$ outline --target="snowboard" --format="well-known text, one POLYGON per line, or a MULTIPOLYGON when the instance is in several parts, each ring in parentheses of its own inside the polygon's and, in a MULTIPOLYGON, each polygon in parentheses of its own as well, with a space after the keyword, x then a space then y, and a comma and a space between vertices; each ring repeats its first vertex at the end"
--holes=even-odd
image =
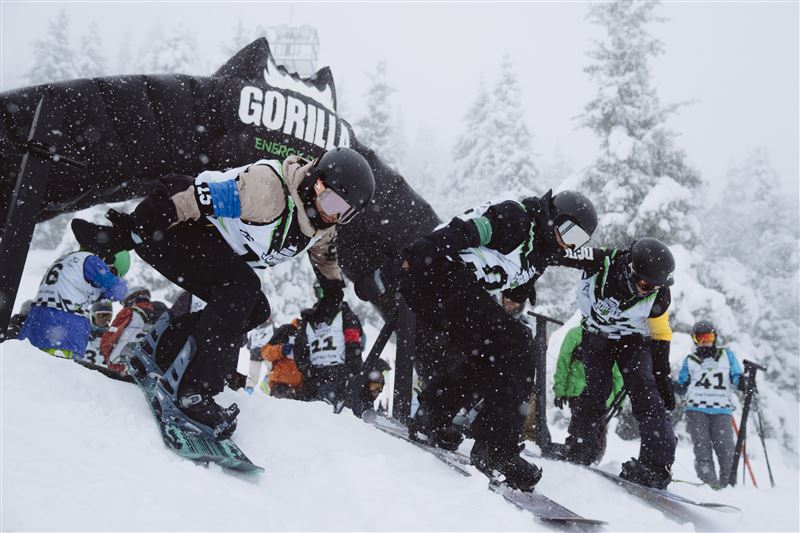
MULTIPOLYGON (((489 490, 500 495, 509 503, 543 521, 565 524, 578 524, 596 526, 607 525, 607 522, 583 517, 537 492, 524 492, 513 488, 503 483, 492 480, 488 486, 489 490)), ((471 460, 466 456, 460 453, 430 446, 409 437, 407 427, 395 420, 382 416, 370 411, 361 418, 383 432, 410 443, 429 453, 463 476, 471 477, 471 460)))
POLYGON ((144 368, 136 368, 132 363, 133 352, 127 352, 123 356, 130 376, 144 395, 160 431, 165 446, 181 457, 203 464, 216 463, 222 467, 234 470, 248 472, 264 472, 263 468, 251 462, 236 444, 231 439, 215 439, 200 433, 185 429, 176 424, 162 418, 156 396, 156 388, 160 373, 154 370, 156 364, 145 354, 140 352, 137 356, 139 362, 145 361, 144 368))
MULTIPOLYGON (((669 491, 645 486, 624 479, 616 475, 592 466, 579 465, 572 462, 576 466, 585 468, 614 482, 632 494, 645 500, 664 511, 677 516, 682 516, 686 513, 681 512, 679 505, 689 505, 726 513, 737 513, 741 510, 734 506, 713 502, 706 502, 693 500, 669 491)), ((567 462, 563 455, 549 454, 544 454, 544 457, 567 462)), ((528 450, 524 450, 523 454, 533 457, 539 457, 528 450)))

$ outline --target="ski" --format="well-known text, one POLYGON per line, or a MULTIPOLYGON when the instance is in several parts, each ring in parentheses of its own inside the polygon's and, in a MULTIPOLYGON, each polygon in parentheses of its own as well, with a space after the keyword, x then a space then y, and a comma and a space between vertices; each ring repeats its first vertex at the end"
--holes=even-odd
MULTIPOLYGON (((734 506, 713 502, 696 501, 669 491, 645 486, 623 479, 616 475, 592 466, 588 466, 571 463, 576 466, 585 468, 615 483, 632 494, 654 505, 664 512, 679 516, 686 516, 679 506, 688 505, 699 507, 725 513, 737 513, 741 510, 734 506)), ((544 454, 545 458, 567 462, 564 458, 554 454, 544 454)), ((523 454, 532 457, 540 457, 529 450, 524 450, 523 454)))
MULTIPOLYGON (((509 503, 543 521, 566 524, 579 524, 595 526, 607 525, 607 522, 583 517, 537 492, 525 492, 514 489, 501 482, 491 481, 488 486, 491 491, 501 496, 509 503)), ((379 415, 372 410, 368 416, 366 412, 363 419, 385 433, 410 443, 431 454, 464 477, 469 477, 473 474, 469 469, 471 461, 468 457, 460 453, 429 446, 422 442, 411 439, 408 435, 407 427, 393 419, 379 415)))
POLYGON ((251 462, 236 444, 231 439, 215 439, 200 433, 186 429, 162 417, 156 397, 157 381, 160 375, 154 361, 138 347, 130 351, 126 348, 122 355, 128 369, 128 373, 144 395, 157 424, 165 446, 181 457, 203 464, 214 463, 229 469, 247 472, 264 472, 263 468, 251 462))

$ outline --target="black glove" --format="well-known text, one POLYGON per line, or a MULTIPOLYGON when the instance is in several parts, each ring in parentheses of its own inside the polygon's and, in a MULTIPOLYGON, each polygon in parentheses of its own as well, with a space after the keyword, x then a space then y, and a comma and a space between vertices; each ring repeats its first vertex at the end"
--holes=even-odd
POLYGON ((300 314, 303 319, 313 324, 326 323, 331 321, 339 310, 339 303, 334 300, 322 298, 324 299, 318 301, 313 307, 302 310, 300 314))
POLYGON ((381 278, 381 273, 380 269, 377 269, 367 274, 358 280, 354 284, 356 294, 362 301, 373 301, 380 297, 386 290, 383 282, 381 278))
POLYGON ((554 398, 554 406, 559 409, 563 409, 564 405, 569 403, 568 402, 568 398, 564 397, 558 397, 558 396, 554 398))
POLYGON ((667 374, 667 376, 656 376, 656 385, 667 410, 671 411, 675 409, 676 403, 675 395, 673 389, 672 381, 667 374))

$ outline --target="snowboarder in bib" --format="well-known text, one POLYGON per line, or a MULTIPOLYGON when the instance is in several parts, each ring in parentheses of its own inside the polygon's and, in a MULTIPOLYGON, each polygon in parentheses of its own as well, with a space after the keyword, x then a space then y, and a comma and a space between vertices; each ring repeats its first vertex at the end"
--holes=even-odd
POLYGON ((350 308, 347 303, 343 301, 336 313, 327 317, 320 315, 316 308, 324 299, 324 290, 320 287, 315 287, 318 301, 313 308, 302 310, 301 315, 302 319, 299 325, 294 344, 294 355, 297 366, 303 375, 303 383, 300 397, 305 400, 326 401, 333 404, 342 399, 348 381, 359 373, 362 362, 362 339, 364 335, 360 320, 350 308))
POLYGON ((684 359, 678 377, 678 391, 686 396, 684 406, 688 430, 692 440, 695 457, 695 471, 702 481, 717 489, 727 485, 734 454, 735 442, 731 416, 733 412, 732 390, 741 384, 742 369, 734 353, 726 347, 718 347, 716 329, 712 323, 703 319, 693 326, 692 337, 696 347, 695 351, 684 359), (714 453, 717 457, 719 476, 715 470, 714 453))
POLYGON ((437 446, 455 450, 463 438, 452 422, 458 410, 476 397, 484 398, 483 407, 471 427, 475 443, 471 452, 472 463, 490 478, 498 471, 510 486, 530 491, 541 477, 541 470, 519 456, 523 427, 534 379, 535 367, 530 352, 532 336, 529 328, 504 310, 495 295, 502 292, 508 299, 521 303, 528 299, 535 282, 549 265, 569 264, 564 250, 585 246, 596 227, 597 217, 592 203, 579 193, 567 190, 554 195, 549 190, 544 196, 484 205, 470 210, 415 242, 403 251, 401 292, 410 308, 434 330, 446 331, 450 341, 464 357, 449 368, 446 373, 434 377, 418 397, 419 407, 409 425, 409 434, 437 446))
POLYGON ((317 309, 321 316, 329 317, 339 306, 343 296, 344 281, 338 263, 335 244, 336 226, 348 222, 371 201, 375 186, 372 170, 361 155, 349 148, 333 148, 311 162, 292 155, 284 161, 264 160, 224 171, 204 171, 196 177, 172 175, 161 178, 153 191, 129 215, 110 211, 107 215, 113 226, 98 226, 79 220, 73 221, 73 230, 80 243, 93 250, 135 249, 139 256, 174 283, 207 303, 195 324, 188 328, 188 338, 173 365, 179 371, 173 378, 172 401, 184 415, 216 435, 227 436, 234 432, 237 409, 221 407, 213 400, 235 372, 241 335, 268 320, 271 309, 254 269, 272 267, 307 251, 326 298, 317 309))
POLYGON ((20 332, 19 339, 26 339, 42 350, 54 355, 67 358, 82 359, 89 341, 91 332, 91 306, 102 298, 121 300, 127 292, 127 286, 123 278, 130 266, 130 257, 127 251, 100 255, 107 258, 105 261, 93 253, 86 251, 76 251, 61 256, 48 269, 43 278, 29 314, 20 332))
POLYGON ((644 238, 635 241, 629 250, 593 248, 583 250, 582 259, 584 274, 577 291, 578 306, 582 314, 582 347, 586 384, 582 395, 573 400, 568 453, 568 459, 588 466, 597 456, 602 436, 603 415, 612 387, 612 367, 616 362, 621 372, 641 434, 640 458, 623 463, 621 477, 640 484, 663 489, 670 483, 676 443, 668 410, 674 409, 675 401, 670 378, 669 350, 672 333, 668 321, 668 310, 671 300, 669 286, 673 285, 674 258, 666 245, 656 239, 644 238))

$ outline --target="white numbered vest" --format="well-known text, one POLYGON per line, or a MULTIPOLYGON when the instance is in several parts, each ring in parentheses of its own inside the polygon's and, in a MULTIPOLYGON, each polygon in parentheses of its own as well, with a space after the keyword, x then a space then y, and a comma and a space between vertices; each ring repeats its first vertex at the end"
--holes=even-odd
POLYGON ((590 332, 603 334, 612 339, 617 339, 625 335, 638 334, 648 336, 650 332, 647 321, 658 293, 653 293, 644 297, 632 296, 624 301, 605 295, 611 263, 611 258, 607 256, 602 270, 589 278, 581 280, 578 285, 577 296, 578 306, 583 316, 583 328, 590 332))
POLYGON ((342 312, 340 311, 331 324, 324 323, 312 326, 311 322, 306 325, 306 332, 311 364, 315 367, 323 367, 335 365, 344 364, 345 360, 345 342, 344 337, 342 312))
MULTIPOLYGON (((452 260, 458 259, 472 269, 476 277, 481 283, 484 289, 491 294, 497 294, 505 290, 517 287, 527 282, 536 274, 536 269, 528 263, 527 256, 533 247, 534 231, 533 225, 531 223, 528 234, 528 238, 510 253, 504 254, 497 250, 482 246, 466 249, 459 252, 457 257, 447 257, 452 260)), ((463 220, 471 220, 483 215, 493 203, 487 202, 458 216, 463 220)), ((444 226, 440 225, 437 229, 444 226)), ((523 208, 522 204, 518 204, 523 208)))
POLYGON ((274 332, 271 324, 263 327, 259 327, 251 331, 248 335, 248 341, 247 346, 249 350, 259 350, 268 343, 274 332))
POLYGON ((234 179, 247 169, 255 165, 267 165, 277 173, 282 183, 286 201, 284 211, 274 220, 268 223, 256 223, 234 218, 208 216, 207 219, 215 226, 232 249, 246 260, 252 268, 263 268, 274 266, 300 254, 313 245, 320 237, 310 238, 302 233, 296 213, 297 208, 283 179, 281 163, 276 160, 260 160, 252 164, 223 171, 206 171, 197 176, 195 183, 221 182, 234 179))
POLYGON ((725 349, 720 347, 715 357, 700 358, 693 354, 688 356, 687 363, 689 374, 689 380, 687 394, 686 407, 713 409, 732 409, 730 374, 731 370, 729 360, 725 349))
POLYGON ((109 356, 109 363, 117 362, 123 349, 130 343, 139 343, 154 326, 154 322, 148 322, 144 311, 135 307, 131 307, 132 313, 131 320, 119 338, 117 343, 109 356))
POLYGON ((104 289, 95 287, 85 280, 83 267, 85 260, 94 254, 87 252, 71 252, 59 258, 50 268, 43 278, 33 305, 49 307, 76 314, 90 319, 91 306, 104 294, 104 289))
POLYGON ((102 335, 96 335, 92 334, 85 350, 83 360, 89 363, 96 365, 103 366, 104 360, 100 352, 100 346, 102 335))

